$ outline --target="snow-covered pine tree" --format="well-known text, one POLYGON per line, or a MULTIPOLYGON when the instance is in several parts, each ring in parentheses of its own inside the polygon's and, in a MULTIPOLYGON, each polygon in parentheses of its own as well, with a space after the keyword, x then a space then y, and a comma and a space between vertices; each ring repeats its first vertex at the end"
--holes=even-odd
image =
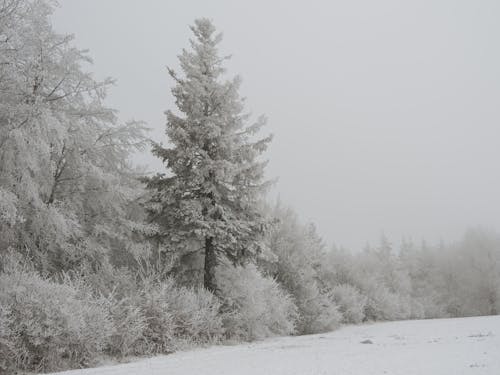
POLYGON ((169 175, 161 174, 146 180, 152 196, 148 206, 151 221, 159 226, 153 238, 164 251, 170 251, 180 255, 197 251, 204 251, 204 286, 211 291, 216 291, 215 269, 220 255, 238 264, 262 250, 261 234, 265 231, 266 220, 259 207, 261 197, 269 182, 264 180, 265 161, 258 160, 259 155, 265 150, 271 140, 270 136, 255 141, 254 135, 265 123, 264 116, 248 126, 249 115, 244 112, 244 101, 239 95, 240 78, 225 80, 223 62, 229 57, 220 57, 217 47, 222 38, 208 19, 198 19, 191 28, 195 38, 190 40, 192 50, 183 50, 179 58, 183 75, 179 76, 170 68, 169 73, 177 85, 172 89, 179 112, 167 111, 167 135, 172 146, 167 148, 156 145, 152 152, 165 162, 169 175))

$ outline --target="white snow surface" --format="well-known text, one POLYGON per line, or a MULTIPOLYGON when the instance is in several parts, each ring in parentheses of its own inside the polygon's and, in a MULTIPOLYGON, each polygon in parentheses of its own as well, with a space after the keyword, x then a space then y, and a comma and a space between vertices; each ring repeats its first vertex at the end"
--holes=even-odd
POLYGON ((333 375, 343 374, 360 375, 383 374, 420 375, 500 374, 500 316, 389 322, 344 327, 331 333, 294 337, 275 338, 255 343, 230 346, 220 346, 183 352, 141 360, 132 363, 81 370, 66 371, 58 374, 77 375, 252 375, 333 375), (367 339, 373 343, 361 343, 367 339))

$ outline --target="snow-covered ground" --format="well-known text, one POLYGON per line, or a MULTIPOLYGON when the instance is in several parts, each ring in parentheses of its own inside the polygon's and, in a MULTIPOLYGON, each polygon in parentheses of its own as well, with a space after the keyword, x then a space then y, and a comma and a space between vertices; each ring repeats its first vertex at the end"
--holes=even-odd
POLYGON ((391 322, 347 327, 331 333, 297 337, 278 338, 256 343, 196 350, 142 360, 132 363, 93 369, 70 371, 57 374, 86 375, 238 375, 339 375, 343 374, 360 375, 383 374, 420 375, 500 374, 500 316, 391 322))

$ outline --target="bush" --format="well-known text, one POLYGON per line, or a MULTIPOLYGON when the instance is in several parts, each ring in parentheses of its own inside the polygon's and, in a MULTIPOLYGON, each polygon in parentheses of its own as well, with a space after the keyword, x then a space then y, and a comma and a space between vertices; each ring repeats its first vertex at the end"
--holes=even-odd
POLYGON ((172 289, 170 304, 170 309, 174 319, 175 329, 175 336, 179 339, 191 345, 217 342, 220 338, 223 332, 222 325, 222 320, 218 313, 221 306, 219 301, 213 294, 202 288, 192 288, 182 287, 172 289))
POLYGON ((72 274, 72 278, 66 275, 56 280, 42 277, 30 266, 22 262, 20 254, 10 253, 5 259, 0 277, 0 372, 14 370, 50 371, 91 365, 104 353, 119 356, 167 353, 189 346, 217 342, 223 335, 222 319, 219 313, 221 305, 214 295, 202 289, 179 287, 170 279, 150 277, 137 281, 128 271, 109 268, 91 277, 91 273, 72 274), (100 288, 100 280, 107 280, 108 276, 120 282, 117 288, 100 288), (107 298, 95 296, 101 293, 105 293, 107 298))
POLYGON ((289 209, 285 209, 278 204, 273 211, 276 222, 272 229, 268 234, 267 240, 269 248, 273 256, 264 262, 262 266, 268 274, 274 276, 277 281, 292 298, 297 307, 299 316, 297 320, 296 329, 299 334, 319 333, 335 329, 340 324, 341 316, 334 302, 329 296, 322 292, 322 287, 319 283, 320 272, 318 273, 321 264, 325 261, 324 245, 313 225, 302 225, 295 214, 289 209))
POLYGON ((137 295, 139 286, 137 282, 137 277, 133 271, 125 267, 115 268, 108 260, 104 259, 98 265, 94 264, 85 263, 81 266, 71 273, 76 279, 81 280, 93 290, 102 295, 118 300, 132 296, 137 295))
POLYGON ((354 324, 362 322, 365 316, 364 311, 367 300, 367 298, 360 293, 358 289, 348 284, 336 285, 332 290, 332 296, 339 308, 339 310, 342 315, 342 323, 349 324, 354 324))
POLYGON ((374 286, 367 291, 367 302, 365 308, 365 313, 366 319, 375 321, 382 320, 394 320, 407 319, 409 316, 409 306, 405 306, 401 297, 397 294, 391 291, 386 287, 382 285, 374 286))
POLYGON ((274 279, 263 276, 257 269, 255 265, 233 267, 227 264, 223 264, 217 268, 217 280, 224 306, 224 325, 227 337, 246 340, 260 339, 271 336, 291 334, 295 332, 295 322, 298 317, 297 309, 290 296, 282 290, 274 279))
POLYGON ((299 334, 311 334, 331 331, 337 328, 340 324, 342 317, 334 300, 328 295, 320 291, 316 283, 305 283, 298 287, 293 292, 298 308, 299 313, 298 330, 299 334))
POLYGON ((11 359, 13 354, 14 354, 13 349, 12 335, 10 331, 10 327, 12 322, 12 319, 9 312, 7 308, 0 303, 0 374, 4 373, 9 369, 10 365, 9 359, 11 359))
POLYGON ((143 333, 145 345, 149 353, 168 353, 191 345, 217 342, 223 334, 222 319, 218 314, 220 306, 219 302, 212 294, 205 290, 176 286, 172 279, 166 279, 165 281, 144 285, 141 296, 137 302, 142 311, 147 323, 143 333))
POLYGON ((0 339, 2 351, 8 350, 10 355, 6 357, 10 367, 26 370, 44 371, 86 366, 91 365, 107 345, 112 332, 112 325, 105 300, 96 298, 72 284, 62 285, 40 276, 33 271, 18 266, 6 270, 0 277, 0 303, 2 310, 0 317, 1 326, 0 339))
POLYGON ((109 306, 111 315, 113 322, 113 332, 108 349, 110 354, 119 356, 136 355, 146 354, 145 339, 145 331, 148 324, 147 319, 142 308, 135 304, 133 300, 129 298, 122 298, 124 299, 113 301, 111 300, 109 306))
POLYGON ((425 306, 421 303, 423 302, 415 298, 409 296, 408 301, 409 299, 410 311, 410 318, 413 319, 422 319, 427 318, 425 306))
POLYGON ((165 353, 173 352, 175 350, 174 331, 174 320, 170 311, 168 302, 169 294, 165 287, 156 287, 149 290, 145 290, 143 295, 139 303, 147 322, 144 332, 145 346, 148 354, 165 353))

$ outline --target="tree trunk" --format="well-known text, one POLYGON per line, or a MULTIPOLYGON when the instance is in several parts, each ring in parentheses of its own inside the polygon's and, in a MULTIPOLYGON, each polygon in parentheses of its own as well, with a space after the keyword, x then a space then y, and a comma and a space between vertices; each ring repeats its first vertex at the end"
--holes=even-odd
POLYGON ((207 237, 205 240, 205 249, 204 272, 204 286, 209 292, 216 293, 217 288, 216 286, 215 271, 217 264, 217 258, 215 248, 213 242, 213 237, 207 237))

